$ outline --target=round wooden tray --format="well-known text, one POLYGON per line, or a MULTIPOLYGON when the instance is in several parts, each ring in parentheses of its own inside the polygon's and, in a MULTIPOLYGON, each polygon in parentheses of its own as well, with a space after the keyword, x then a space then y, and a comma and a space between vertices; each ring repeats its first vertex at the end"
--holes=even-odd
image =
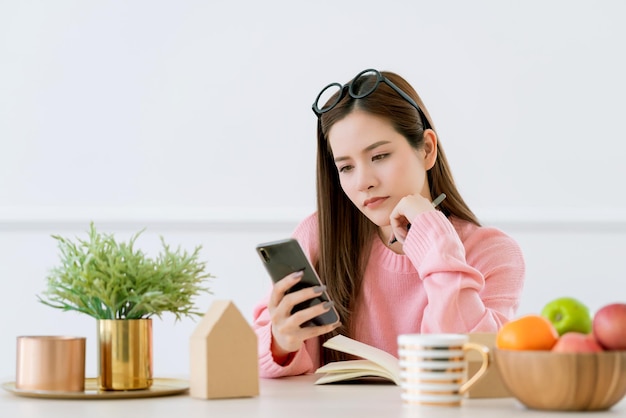
POLYGON ((2 388, 18 396, 36 398, 63 399, 110 399, 133 398, 140 398, 166 396, 181 394, 187 392, 189 387, 189 382, 185 380, 165 378, 154 378, 152 386, 148 389, 142 390, 118 391, 99 391, 96 378, 87 378, 85 381, 85 390, 82 392, 69 392, 30 390, 17 389, 14 382, 7 382, 2 384, 2 388))

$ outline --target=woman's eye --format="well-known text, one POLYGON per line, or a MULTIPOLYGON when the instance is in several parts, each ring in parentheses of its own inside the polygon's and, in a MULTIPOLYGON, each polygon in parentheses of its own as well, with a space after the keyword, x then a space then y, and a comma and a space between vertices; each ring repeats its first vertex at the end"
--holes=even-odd
POLYGON ((347 165, 345 166, 339 167, 338 171, 341 173, 349 172, 353 167, 351 165, 347 165))
POLYGON ((372 161, 375 161, 384 159, 390 155, 387 153, 383 153, 385 154, 379 154, 375 155, 372 157, 372 161))

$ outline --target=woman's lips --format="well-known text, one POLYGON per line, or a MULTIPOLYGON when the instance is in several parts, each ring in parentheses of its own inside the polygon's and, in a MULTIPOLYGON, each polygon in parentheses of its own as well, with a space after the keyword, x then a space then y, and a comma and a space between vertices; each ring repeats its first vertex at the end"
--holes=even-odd
POLYGON ((382 204, 388 197, 373 197, 375 198, 371 198, 364 201, 363 206, 369 208, 373 208, 378 206, 382 204))

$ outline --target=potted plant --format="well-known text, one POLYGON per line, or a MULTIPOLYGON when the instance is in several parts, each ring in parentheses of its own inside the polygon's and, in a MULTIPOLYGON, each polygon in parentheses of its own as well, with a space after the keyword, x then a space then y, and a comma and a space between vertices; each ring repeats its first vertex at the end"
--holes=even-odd
POLYGON ((98 382, 101 390, 113 390, 146 389, 152 384, 152 317, 160 317, 165 313, 173 314, 177 320, 187 317, 200 316, 200 312, 194 311, 194 298, 203 293, 211 293, 205 282, 213 276, 205 271, 206 263, 199 260, 200 245, 190 253, 179 248, 173 250, 161 236, 162 250, 154 259, 135 247, 135 242, 143 230, 133 235, 128 242, 119 242, 112 234, 98 233, 92 221, 86 241, 78 238, 75 242, 57 235, 51 236, 57 241, 60 254, 60 264, 52 268, 47 278, 47 288, 38 298, 45 305, 66 311, 75 311, 95 317, 98 327, 98 382))

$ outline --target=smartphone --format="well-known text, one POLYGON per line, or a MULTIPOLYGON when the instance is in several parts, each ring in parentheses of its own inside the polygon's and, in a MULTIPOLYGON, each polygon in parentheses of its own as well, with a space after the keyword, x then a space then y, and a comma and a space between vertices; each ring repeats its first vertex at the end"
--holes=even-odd
MULTIPOLYGON (((301 247, 297 240, 291 238, 265 243, 257 245, 256 250, 262 261, 273 282, 277 282, 293 272, 303 271, 303 278, 287 292, 290 293, 304 288, 322 285, 320 279, 301 247)), ((310 326, 316 326, 330 324, 337 322, 340 319, 336 310, 333 306, 330 310, 302 324, 301 327, 310 326)), ((293 308, 292 313, 330 300, 325 290, 321 295, 298 304, 293 308)))

